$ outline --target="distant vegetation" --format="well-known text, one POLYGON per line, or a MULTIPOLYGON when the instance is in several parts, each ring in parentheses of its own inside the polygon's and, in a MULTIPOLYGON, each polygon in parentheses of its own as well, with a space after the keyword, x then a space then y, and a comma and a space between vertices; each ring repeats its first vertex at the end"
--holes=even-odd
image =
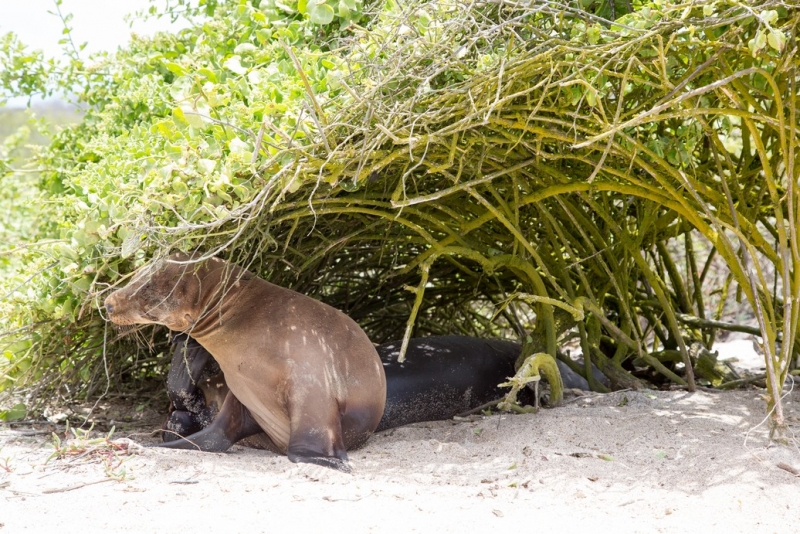
POLYGON ((39 174, 36 170, 36 157, 41 149, 50 143, 52 134, 63 126, 78 123, 81 117, 73 108, 55 101, 39 105, 33 109, 13 108, 0 108, 0 188, 3 192, 0 196, 0 247, 0 276, 8 276, 12 265, 21 267, 16 261, 17 255, 8 253, 9 249, 26 245, 36 234, 39 205, 45 201, 38 187, 39 174))

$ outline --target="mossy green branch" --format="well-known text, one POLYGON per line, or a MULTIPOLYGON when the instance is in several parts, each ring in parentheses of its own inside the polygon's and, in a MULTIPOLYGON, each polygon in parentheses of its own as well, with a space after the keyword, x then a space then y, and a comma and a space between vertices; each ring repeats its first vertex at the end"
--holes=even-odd
POLYGON ((525 411, 519 407, 517 399, 520 390, 532 382, 538 382, 543 374, 550 385, 550 406, 557 406, 563 399, 563 384, 558 366, 554 357, 545 353, 536 353, 526 358, 513 377, 507 382, 499 384, 500 387, 510 387, 510 390, 498 405, 499 409, 504 410, 525 411))

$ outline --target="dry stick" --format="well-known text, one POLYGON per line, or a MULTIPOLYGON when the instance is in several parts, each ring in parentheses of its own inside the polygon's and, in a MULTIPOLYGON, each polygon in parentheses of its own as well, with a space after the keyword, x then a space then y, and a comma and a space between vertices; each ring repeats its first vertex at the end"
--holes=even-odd
POLYGON ((717 389, 733 389, 741 386, 746 385, 763 380, 767 379, 767 374, 761 374, 750 377, 734 380, 720 384, 717 389))
POLYGON ((406 330, 403 337, 400 353, 397 360, 399 364, 404 362, 407 349, 416 317, 423 300, 426 285, 428 280, 430 268, 435 260, 434 256, 430 261, 426 262, 420 267, 421 273, 421 278, 419 286, 414 290, 415 294, 415 300, 407 321, 406 330))
POLYGON ((581 306, 586 310, 594 314, 611 335, 620 342, 625 344, 634 351, 645 361, 660 373, 681 386, 688 386, 686 381, 667 368, 653 356, 647 352, 637 343, 633 340, 618 327, 611 322, 599 308, 585 297, 579 297, 574 304, 577 306, 581 306))
POLYGON ((685 368, 686 380, 680 379, 679 384, 687 386, 690 392, 694 392, 695 386, 694 373, 686 344, 682 337, 672 308, 669 304, 664 288, 661 284, 662 280, 650 270, 646 262, 639 251, 633 251, 631 255, 638 266, 643 275, 647 278, 661 305, 670 329, 673 332, 682 356, 685 368))
POLYGON ((783 462, 779 462, 781 463, 776 464, 777 467, 786 471, 792 474, 796 477, 800 477, 800 470, 797 469, 783 462))
POLYGON ((0 299, 2 301, 7 299, 17 291, 21 288, 27 284, 37 276, 54 267, 58 265, 58 261, 51 263, 46 266, 30 276, 24 281, 9 292, 0 299))
MULTIPOLYGON (((736 269, 736 274, 739 274, 749 282, 744 287, 751 290, 750 299, 754 304, 758 313, 758 317, 762 332, 767 338, 767 354, 766 356, 768 371, 773 374, 771 367, 772 363, 771 340, 772 329, 767 327, 768 323, 764 320, 763 311, 759 297, 758 289, 754 279, 754 275, 751 271, 746 275, 740 269, 736 269)), ((755 257, 745 236, 741 235, 739 227, 739 222, 732 202, 730 193, 727 188, 727 182, 722 179, 722 184, 729 204, 729 208, 732 218, 732 222, 736 231, 750 256, 755 257)), ((769 160, 757 131, 750 120, 746 119, 744 120, 753 136, 753 140, 760 155, 763 162, 769 160)), ((779 209, 780 203, 776 196, 772 179, 769 167, 765 167, 767 184, 770 189, 770 193, 778 209, 777 215, 780 221, 783 219, 779 209)), ((708 87, 720 87, 722 82, 732 82, 742 73, 738 73, 708 87)), ((715 227, 722 231, 719 227, 724 225, 718 218, 708 214, 715 227)), ((729 266, 733 268, 738 268, 735 257, 726 257, 729 266)), ((782 422, 782 411, 780 405, 776 411, 776 419, 782 422)), ((778 229, 782 243, 785 242, 783 231, 783 225, 778 225, 778 229)), ((694 189, 690 188, 700 204, 705 207, 705 204, 698 196, 694 189)), ((781 132, 785 130, 783 121, 781 115, 780 128, 781 132)), ((786 326, 789 322, 789 314, 785 314, 784 321, 786 326)), ((785 272, 788 267, 788 263, 784 257, 783 266, 785 272)), ((692 94, 688 93, 676 101, 676 103, 692 94)), ((774 385, 774 377, 770 376, 770 387, 774 385)), ((766 78, 772 83, 772 80, 768 74, 764 73, 766 78)), ((788 280, 787 272, 783 273, 784 280, 788 280)), ((722 233, 720 236, 723 242, 727 241, 722 233)), ((785 246, 780 249, 785 253, 785 246)), ((757 69, 751 72, 761 72, 757 69)), ((773 86, 777 95, 777 88, 773 86)), ((772 309, 770 304, 767 309, 772 309)), ((780 105, 775 106, 780 109, 780 105)), ((639 116, 635 121, 643 116, 639 116)), ((784 350, 788 349, 784 346, 784 350)))
POLYGON ((11 255, 15 253, 29 248, 41 246, 58 243, 69 242, 69 239, 50 239, 46 240, 42 240, 37 242, 19 245, 14 248, 8 249, 9 250, 0 251, 0 256, 11 255))
MULTIPOLYGON (((773 330, 766 320, 766 312, 758 295, 753 267, 758 268, 757 258, 749 242, 744 242, 745 248, 752 264, 748 272, 748 280, 752 288, 758 320, 763 333, 765 358, 768 377, 768 386, 774 407, 773 425, 770 432, 770 437, 776 430, 785 431, 786 425, 781 400, 779 380, 776 374, 776 362, 774 353, 775 345, 773 330)), ((795 296, 789 294, 790 288, 788 282, 791 278, 789 273, 790 261, 787 256, 787 239, 779 194, 769 164, 762 167, 773 204, 782 256, 782 269, 781 276, 784 281, 784 332, 792 333, 795 329, 790 323, 795 296)), ((751 135, 757 152, 763 163, 771 160, 755 125, 749 118, 743 121, 751 135)), ((772 87, 775 95, 779 94, 778 88, 774 85, 774 80, 767 73, 763 74, 772 87)), ((785 354, 791 354, 791 344, 784 344, 780 351, 785 354)), ((782 104, 776 100, 775 106, 782 119, 782 104)), ((759 279, 763 281, 763 276, 758 269, 759 279)), ((769 310, 773 310, 771 304, 768 300, 769 310)), ((785 131, 782 120, 781 131, 785 131)), ((780 358, 785 361, 789 358, 780 358)))
MULTIPOLYGON (((783 150, 786 174, 789 178, 787 198, 794 199, 794 202, 789 202, 788 216, 789 222, 789 241, 793 259, 796 263, 800 255, 800 245, 797 234, 798 220, 800 216, 800 206, 796 205, 798 201, 798 195, 793 177, 797 176, 795 165, 795 156, 799 147, 797 130, 792 130, 791 136, 788 142, 792 145, 783 150)), ((798 96, 797 92, 798 72, 796 62, 791 69, 789 78, 790 94, 788 106, 790 111, 788 125, 798 124, 797 115, 798 96)), ((791 332, 783 331, 787 339, 796 339, 798 323, 800 319, 800 311, 797 306, 793 306, 790 319, 791 332)), ((795 263, 793 285, 796 294, 800 283, 800 274, 795 263)), ((796 45, 791 57, 796 54, 797 49, 796 45)))
POLYGON ((762 69, 755 67, 751 67, 705 86, 693 90, 683 94, 676 99, 668 101, 652 108, 645 112, 596 136, 592 137, 574 145, 574 149, 586 148, 599 141, 622 131, 645 123, 647 118, 654 116, 692 97, 699 96, 718 88, 726 86, 736 79, 742 78, 758 72, 763 73, 762 69))
POLYGON ((230 128, 240 132, 252 139, 255 139, 252 131, 239 127, 229 122, 218 119, 197 112, 186 111, 182 112, 186 115, 193 115, 198 116, 204 119, 219 125, 230 127, 230 128))
POLYGON ((251 160, 251 165, 255 165, 257 161, 260 152, 267 121, 266 117, 262 122, 255 143, 255 148, 254 148, 251 160))
MULTIPOLYGON (((554 277, 548 272, 546 264, 532 245, 515 226, 481 195, 474 191, 470 186, 465 189, 474 197, 492 214, 495 219, 506 227, 520 245, 525 248, 547 278, 554 281, 554 285, 557 290, 561 289, 555 281, 554 277)), ((547 343, 545 351, 554 358, 557 351, 553 311, 553 307, 545 304, 540 309, 542 320, 544 324, 547 343)), ((523 262, 518 260, 514 263, 518 263, 529 276, 532 286, 540 296, 544 297, 548 294, 542 278, 534 267, 528 262, 523 262)))
MULTIPOLYGON (((610 246, 597 250, 591 235, 591 230, 587 231, 579 222, 574 211, 575 207, 560 197, 557 201, 562 209, 588 246, 588 251, 593 253, 587 257, 576 261, 566 267, 568 269, 604 253, 610 246)), ((597 383, 591 370, 592 361, 588 335, 585 322, 578 320, 578 330, 581 348, 584 354, 584 359, 586 378, 592 390, 597 391, 597 383)), ((586 292, 586 297, 591 302, 596 301, 592 285, 582 269, 575 269, 586 292)), ((609 279, 613 281, 613 286, 621 296, 622 292, 618 282, 615 278, 608 263, 600 255, 599 261, 604 271, 609 274, 609 279)), ((568 245, 566 236, 563 236, 564 245, 567 250, 573 248, 568 245)), ((553 221, 554 228, 560 235, 564 234, 553 221)), ((572 258, 576 257, 575 253, 569 252, 572 258)), ((626 315, 632 315, 630 311, 626 311, 626 315)), ((624 310, 630 305, 625 303, 624 310)), ((637 339, 641 337, 637 330, 637 339)))
MULTIPOLYGON (((660 279, 652 272, 639 250, 631 250, 630 257, 637 265, 641 274, 653 289, 669 322, 670 329, 676 333, 676 338, 683 357, 686 370, 686 380, 679 377, 654 358, 645 350, 643 341, 639 339, 639 333, 637 329, 632 330, 637 340, 633 341, 629 336, 610 322, 602 311, 593 311, 610 332, 615 332, 619 335, 625 336, 626 342, 634 343, 630 347, 659 372, 680 385, 687 385, 692 392, 695 386, 693 372, 685 344, 679 333, 678 325, 673 315, 672 307, 660 283, 660 279)), ((599 214, 605 218, 616 234, 624 237, 625 233, 615 220, 603 215, 603 211, 591 198, 586 198, 587 204, 599 214)), ((615 277, 609 276, 619 295, 624 294, 619 287, 615 277)), ((623 240, 627 248, 632 248, 630 244, 623 240)), ((622 309, 628 314, 626 305, 622 309)), ((631 313, 630 322, 634 321, 631 313)), ((580 198, 585 197, 581 193, 580 198)))
POLYGON ((113 481, 116 479, 108 478, 106 479, 98 480, 93 482, 83 483, 77 485, 64 488, 49 489, 41 491, 44 494, 50 494, 70 491, 82 488, 88 486, 101 483, 113 481))
POLYGON ((500 402, 504 400, 503 398, 487 402, 477 407, 467 411, 458 414, 454 417, 464 417, 478 413, 490 408, 497 406, 500 402))
POLYGON ((753 335, 760 336, 761 332, 759 328, 745 325, 740 325, 733 323, 702 318, 686 314, 677 313, 675 316, 681 322, 689 326, 700 328, 712 328, 735 332, 747 333, 753 335))
MULTIPOLYGON (((694 308, 701 319, 705 319, 705 306, 702 288, 698 272, 696 258, 694 250, 694 236, 688 231, 684 236, 684 244, 686 253, 688 277, 687 283, 691 281, 693 293, 694 308)), ((701 331, 701 335, 706 346, 713 347, 714 335, 713 331, 709 333, 701 331)))
POLYGON ((39 431, 33 430, 35 431, 19 431, 18 430, 17 435, 24 437, 29 437, 43 435, 50 435, 53 433, 50 431, 45 431, 43 430, 39 431))
MULTIPOLYGON (((773 396, 772 401, 774 413, 773 421, 773 425, 770 431, 770 437, 776 429, 785 429, 786 426, 781 399, 781 388, 778 384, 777 377, 775 371, 773 355, 774 345, 769 338, 772 330, 767 328, 766 313, 758 293, 755 278, 756 276, 751 265, 747 277, 752 291, 755 296, 754 300, 756 315, 762 331, 762 335, 764 339, 763 347, 768 378, 768 389, 773 396)), ((750 248, 750 244, 746 242, 745 249, 752 263, 756 262, 756 256, 750 248)), ((763 279, 763 274, 758 277, 763 279)))
POLYGON ((537 158, 531 158, 510 167, 501 169, 495 172, 468 182, 449 187, 431 194, 423 195, 413 198, 405 200, 392 200, 392 207, 398 208, 438 200, 448 195, 458 192, 462 192, 472 187, 479 185, 483 183, 490 182, 499 177, 509 174, 526 167, 536 162, 537 158))
POLYGON ((302 81, 307 95, 311 101, 314 107, 314 112, 311 113, 312 120, 316 121, 323 143, 325 144, 327 152, 331 153, 331 148, 324 129, 328 124, 322 108, 316 98, 306 75, 299 61, 292 50, 291 46, 281 43, 281 45, 290 57, 294 65, 296 70, 302 81))
POLYGON ((680 274, 664 242, 660 240, 656 244, 657 251, 666 271, 672 283, 674 292, 679 306, 683 308, 685 313, 689 313, 692 309, 689 296, 680 274))
MULTIPOLYGON (((623 107, 624 97, 624 89, 627 85, 628 77, 633 63, 634 57, 632 56, 629 61, 622 79, 619 86, 620 88, 618 101, 614 119, 615 124, 619 122, 619 118, 623 107)), ((614 136, 610 136, 608 141, 600 159, 599 160, 593 171, 586 181, 588 183, 592 183, 603 166, 613 144, 614 136)))
POLYGON ((17 425, 31 425, 35 424, 50 425, 54 424, 46 420, 32 420, 10 421, 6 421, 0 420, 0 425, 10 425, 8 426, 17 425))

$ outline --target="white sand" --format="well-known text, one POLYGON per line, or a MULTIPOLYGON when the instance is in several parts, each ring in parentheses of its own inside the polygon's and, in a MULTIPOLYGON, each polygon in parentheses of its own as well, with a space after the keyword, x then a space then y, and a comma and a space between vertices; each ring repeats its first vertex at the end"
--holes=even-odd
MULTIPOLYGON (((272 453, 236 447, 226 454, 144 449, 130 455, 101 453, 46 462, 54 447, 47 435, 23 436, 21 431, 0 427, 0 463, 11 470, 0 469, 0 532, 183 532, 192 533, 275 532, 290 528, 295 532, 465 532, 537 532, 557 528, 559 532, 797 532, 800 503, 800 479, 775 466, 782 461, 800 470, 800 453, 796 446, 770 445, 765 434, 763 390, 727 392, 623 392, 583 398, 533 415, 496 415, 471 421, 422 423, 374 435, 364 448, 350 453, 354 474, 344 474, 320 467, 294 464, 272 453), (112 471, 126 474, 122 482, 107 479, 105 457, 111 459, 112 471)), ((785 401, 793 431, 800 431, 800 393, 792 392, 785 401)), ((144 443, 149 439, 136 434, 133 439, 144 443)))

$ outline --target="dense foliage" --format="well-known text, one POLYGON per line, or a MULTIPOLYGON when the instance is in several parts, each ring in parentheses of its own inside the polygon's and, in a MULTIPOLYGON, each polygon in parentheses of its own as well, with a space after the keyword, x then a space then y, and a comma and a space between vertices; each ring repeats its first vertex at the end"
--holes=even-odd
MULTIPOLYGON (((84 61, 75 48, 68 63, 47 62, 7 35, 0 44, 5 66, 0 83, 7 94, 70 91, 85 111, 81 124, 63 130, 30 164, 39 169, 37 210, 40 222, 2 283, 5 361, 1 386, 90 396, 112 376, 128 381, 160 369, 130 336, 119 339, 106 326, 99 305, 106 293, 151 257, 177 249, 220 254, 280 283, 329 302, 351 314, 376 341, 432 333, 520 336, 527 353, 556 353, 561 335, 572 332, 588 355, 620 386, 638 386, 640 376, 694 388, 695 376, 717 386, 724 380, 709 354, 724 306, 733 300, 752 309, 762 335, 778 425, 782 422, 776 393, 788 372, 797 338, 799 272, 797 165, 797 5, 778 1, 541 2, 436 0, 399 2, 242 0, 237 2, 176 2, 152 10, 153 16, 187 17, 192 23, 187 30, 134 41, 125 50, 84 61), (708 275, 720 258, 731 271, 719 280, 708 275)), ((147 338, 163 343, 164 336, 149 328, 147 338)))

